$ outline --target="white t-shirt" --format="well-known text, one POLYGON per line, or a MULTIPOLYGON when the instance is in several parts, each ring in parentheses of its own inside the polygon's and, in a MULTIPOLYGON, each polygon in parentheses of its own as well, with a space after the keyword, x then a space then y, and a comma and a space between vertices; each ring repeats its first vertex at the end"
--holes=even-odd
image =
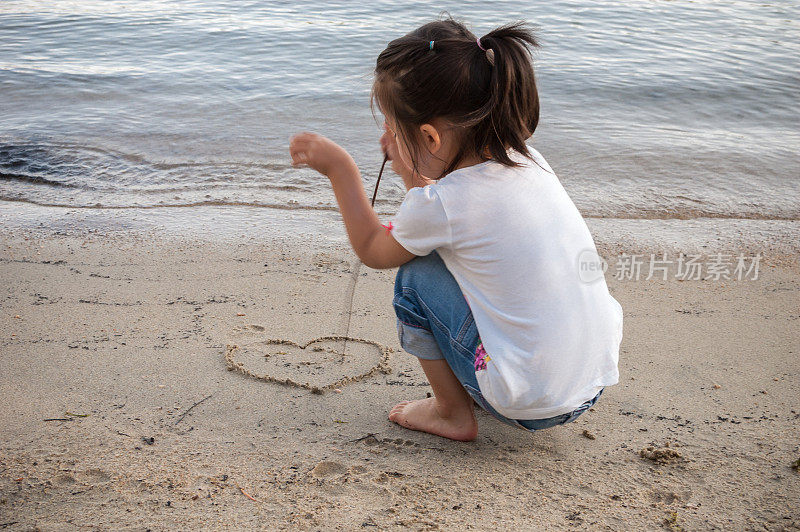
POLYGON ((459 285, 472 312, 486 354, 486 367, 475 372, 483 396, 502 415, 516 419, 542 419, 570 412, 596 395, 602 387, 618 383, 618 353, 622 335, 622 308, 610 294, 602 274, 584 282, 579 274, 579 259, 597 250, 582 216, 543 157, 529 145, 530 152, 542 168, 511 148, 508 156, 526 166, 511 169, 492 160, 453 171, 434 184, 409 190, 393 221, 392 236, 414 255, 425 256, 435 249, 459 285))

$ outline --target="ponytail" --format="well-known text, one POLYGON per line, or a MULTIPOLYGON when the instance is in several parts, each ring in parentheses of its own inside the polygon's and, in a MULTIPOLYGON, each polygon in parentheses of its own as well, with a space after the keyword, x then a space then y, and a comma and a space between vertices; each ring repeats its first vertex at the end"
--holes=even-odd
POLYGON ((508 156, 506 150, 508 146, 529 157, 526 140, 531 137, 538 124, 539 116, 539 101, 530 48, 539 48, 539 43, 532 31, 527 28, 524 20, 498 27, 479 39, 485 50, 486 60, 490 65, 490 80, 487 100, 482 106, 465 116, 462 124, 467 127, 474 126, 476 131, 476 147, 486 146, 492 158, 508 166, 517 166, 508 156))

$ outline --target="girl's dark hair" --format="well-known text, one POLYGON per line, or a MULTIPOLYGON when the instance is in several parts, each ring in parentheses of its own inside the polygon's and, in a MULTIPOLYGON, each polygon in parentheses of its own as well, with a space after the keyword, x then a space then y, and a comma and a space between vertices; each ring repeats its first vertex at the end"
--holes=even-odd
POLYGON ((524 20, 497 27, 480 39, 483 50, 477 45, 476 38, 465 26, 448 15, 446 19, 428 23, 402 37, 391 41, 378 57, 370 100, 373 117, 375 101, 383 114, 393 118, 399 131, 409 146, 414 171, 418 172, 417 164, 422 137, 419 127, 435 118, 440 118, 461 131, 457 137, 460 148, 447 168, 436 179, 440 179, 452 171, 466 158, 477 155, 482 161, 493 159, 506 166, 517 167, 521 165, 510 158, 507 151, 509 146, 535 162, 525 142, 533 133, 539 121, 539 99, 532 62, 531 48, 539 48, 538 38, 524 20), (490 158, 483 152, 488 149, 490 158))

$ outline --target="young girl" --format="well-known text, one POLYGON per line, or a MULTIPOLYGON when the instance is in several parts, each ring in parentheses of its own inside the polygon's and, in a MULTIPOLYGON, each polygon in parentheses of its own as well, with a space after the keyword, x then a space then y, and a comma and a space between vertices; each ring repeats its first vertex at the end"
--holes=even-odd
POLYGON ((291 138, 290 151, 294 166, 310 166, 330 179, 353 249, 365 265, 374 268, 398 267, 393 301, 401 347, 418 358, 435 394, 427 399, 401 402, 390 411, 389 419, 403 426, 457 440, 471 440, 478 436, 474 402, 504 423, 531 431, 571 422, 597 401, 604 387, 618 383, 618 351, 622 333, 622 308, 609 293, 602 275, 587 280, 580 270, 581 257, 597 256, 595 244, 583 219, 543 156, 525 143, 538 125, 539 105, 530 49, 539 45, 523 21, 505 25, 479 39, 453 18, 429 23, 389 44, 377 59, 371 102, 376 102, 385 118, 382 146, 408 190, 394 220, 383 227, 368 202, 357 166, 346 151, 325 137, 305 132, 291 138))

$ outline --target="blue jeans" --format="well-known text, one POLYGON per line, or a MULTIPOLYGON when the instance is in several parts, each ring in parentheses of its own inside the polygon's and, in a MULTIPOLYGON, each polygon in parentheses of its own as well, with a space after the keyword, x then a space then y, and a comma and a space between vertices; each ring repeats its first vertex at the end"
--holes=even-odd
POLYGON ((480 391, 476 376, 474 363, 480 338, 472 313, 456 281, 435 250, 426 256, 414 258, 400 267, 396 277, 393 304, 397 318, 398 335, 401 345, 405 351, 422 359, 445 359, 457 378, 476 403, 494 417, 507 424, 530 431, 540 430, 573 421, 597 401, 603 390, 573 411, 546 419, 520 420, 507 418, 496 411, 485 399, 480 391))

